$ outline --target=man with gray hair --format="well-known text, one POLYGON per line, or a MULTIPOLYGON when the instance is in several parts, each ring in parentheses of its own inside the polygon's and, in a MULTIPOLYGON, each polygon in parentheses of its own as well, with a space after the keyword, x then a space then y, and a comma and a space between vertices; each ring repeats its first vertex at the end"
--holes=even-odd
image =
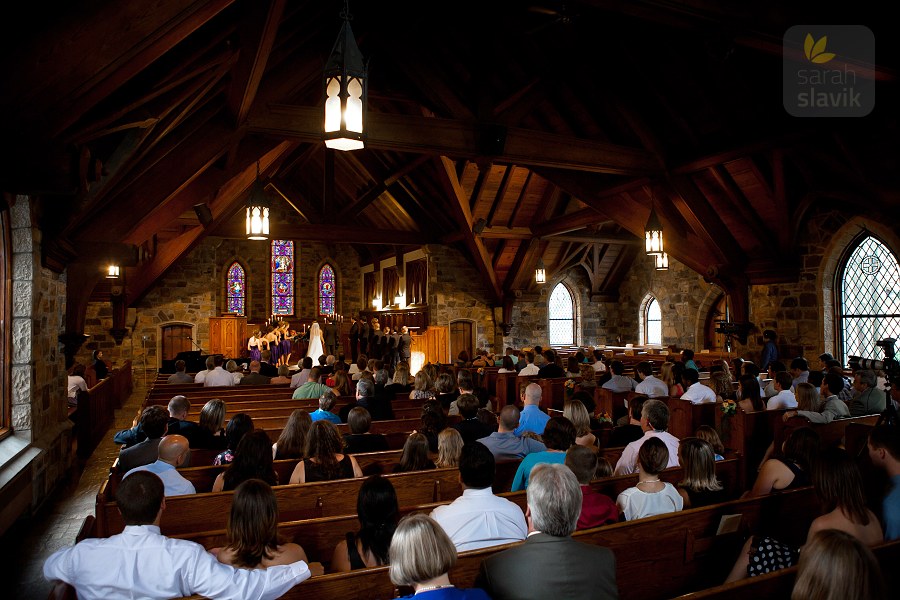
POLYGON ((853 397, 848 404, 851 417, 879 414, 886 409, 886 396, 884 391, 877 388, 877 379, 873 370, 859 370, 854 373, 853 387, 855 392, 853 397))
POLYGON ((638 473, 637 460, 639 449, 645 441, 651 437, 658 437, 665 443, 669 452, 669 458, 666 468, 679 466, 678 457, 678 451, 680 440, 667 432, 669 417, 669 410, 666 404, 659 400, 650 399, 644 402, 641 411, 640 425, 644 433, 642 437, 628 444, 623 451, 621 456, 615 467, 615 476, 638 473))
POLYGON ((528 537, 522 544, 488 558, 482 564, 476 585, 484 589, 493 600, 542 600, 555 597, 570 600, 616 599, 618 595, 615 568, 615 558, 611 550, 602 546, 585 544, 571 539, 581 512, 582 494, 578 481, 570 469, 562 464, 540 463, 532 470, 527 495, 526 521, 528 526, 528 537))

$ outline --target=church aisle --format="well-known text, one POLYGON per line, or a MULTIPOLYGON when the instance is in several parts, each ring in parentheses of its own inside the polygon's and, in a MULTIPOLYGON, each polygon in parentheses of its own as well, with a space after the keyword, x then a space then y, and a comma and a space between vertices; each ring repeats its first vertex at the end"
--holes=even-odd
MULTIPOLYGON (((129 427, 147 392, 147 382, 135 372, 134 381, 134 390, 121 409, 116 410, 113 426, 108 434, 85 463, 76 459, 71 480, 62 486, 46 504, 33 516, 22 519, 8 530, 0 540, 3 558, 4 581, 8 581, 12 595, 3 592, 2 596, 20 599, 43 599, 48 597, 51 587, 43 578, 42 566, 46 558, 58 549, 72 544, 86 516, 93 513, 96 494, 102 482, 107 478, 110 467, 118 454, 118 445, 113 443, 112 438, 115 431, 129 427)), ((148 383, 155 373, 147 376, 148 383)))

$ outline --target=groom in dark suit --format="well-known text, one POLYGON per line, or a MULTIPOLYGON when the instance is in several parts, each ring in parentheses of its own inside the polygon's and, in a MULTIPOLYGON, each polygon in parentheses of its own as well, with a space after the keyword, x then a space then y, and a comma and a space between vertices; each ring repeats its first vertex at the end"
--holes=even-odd
POLYGON ((325 317, 325 324, 323 328, 323 339, 325 354, 328 355, 335 355, 336 345, 338 334, 338 329, 332 318, 325 317))
POLYGON ((526 519, 529 531, 528 538, 517 546, 486 559, 482 564, 476 585, 483 588, 493 600, 565 598, 573 600, 605 600, 618 598, 614 555, 608 548, 574 541, 570 535, 575 531, 582 504, 582 493, 575 475, 563 464, 541 463, 532 468, 528 489, 526 519))
POLYGON ((360 327, 358 319, 351 316, 351 326, 349 332, 349 336, 351 356, 351 362, 356 363, 358 356, 358 345, 360 334, 360 327))

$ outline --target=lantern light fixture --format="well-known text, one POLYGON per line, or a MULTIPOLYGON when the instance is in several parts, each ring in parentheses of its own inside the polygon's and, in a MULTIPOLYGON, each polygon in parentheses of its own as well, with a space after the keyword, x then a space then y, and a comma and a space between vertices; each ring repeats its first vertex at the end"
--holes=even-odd
POLYGON ((668 271, 669 262, 668 255, 664 252, 664 253, 655 255, 655 269, 658 271, 668 271))
POLYGON ((106 273, 106 279, 120 279, 120 266, 115 264, 109 264, 106 273))
POLYGON ((269 236, 269 204, 264 187, 259 176, 259 163, 257 160, 257 174, 256 179, 251 188, 246 211, 246 231, 247 239, 252 240, 266 240, 269 236))
POLYGON ((546 271, 544 263, 540 256, 535 272, 535 282, 539 284, 546 284, 546 271))
POLYGON ((646 253, 649 255, 659 255, 665 253, 663 230, 661 223, 655 211, 652 207, 645 230, 645 239, 646 253))
POLYGON ((367 66, 358 47, 350 25, 351 18, 347 0, 345 0, 341 16, 343 23, 325 68, 324 75, 325 106, 324 123, 324 139, 326 147, 344 151, 364 149, 366 136, 365 129, 367 94, 367 66))

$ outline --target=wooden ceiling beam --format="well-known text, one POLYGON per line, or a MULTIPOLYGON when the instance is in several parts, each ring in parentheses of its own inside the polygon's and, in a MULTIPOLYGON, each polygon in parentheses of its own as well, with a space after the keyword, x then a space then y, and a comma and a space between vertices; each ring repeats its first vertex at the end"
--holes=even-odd
MULTIPOLYGON (((430 236, 414 231, 381 229, 363 226, 324 224, 291 224, 289 230, 285 235, 306 241, 333 243, 337 242, 364 245, 381 245, 386 246, 403 245, 422 246, 434 241, 430 236)), ((230 239, 247 239, 242 232, 227 228, 224 224, 213 232, 215 236, 230 239)))
POLYGON ((629 234, 615 235, 606 234, 602 235, 590 235, 576 236, 572 235, 550 236, 545 236, 540 239, 551 241, 560 241, 581 243, 602 244, 614 244, 626 246, 637 245, 644 245, 644 240, 629 234))
POLYGON ((546 220, 536 225, 533 230, 535 235, 543 238, 547 237, 579 230, 592 225, 596 225, 608 221, 605 217, 593 208, 586 208, 552 219, 546 220))
MULTIPOLYGON (((494 162, 614 174, 635 175, 659 174, 660 170, 657 160, 651 153, 641 149, 530 130, 505 128, 505 142, 489 149, 481 141, 484 131, 476 124, 447 119, 369 112, 367 119, 368 132, 367 147, 371 149, 432 154, 455 158, 473 159, 488 154, 494 162)), ((267 111, 249 119, 251 131, 282 138, 317 142, 321 140, 321 108, 283 105, 270 105, 267 111)))
POLYGON ((751 229, 754 235, 758 237, 769 254, 777 254, 778 245, 770 227, 768 227, 759 214, 750 204, 743 192, 735 182, 726 168, 722 165, 716 165, 708 169, 711 175, 727 195, 733 207, 737 209, 742 219, 751 229))
POLYGON ((480 274, 490 297, 494 302, 499 304, 502 299, 502 293, 488 253, 482 241, 472 231, 473 220, 468 200, 457 178, 455 164, 451 159, 441 156, 438 172, 439 183, 444 190, 450 211, 463 235, 463 241, 470 253, 476 268, 480 274))
POLYGON ((323 217, 320 211, 299 192, 291 183, 280 177, 277 176, 269 180, 266 188, 270 188, 290 206, 299 215, 305 220, 311 224, 318 224, 323 222, 323 217))
POLYGON ((486 227, 479 235, 482 239, 497 239, 514 240, 529 239, 534 236, 530 228, 522 227, 511 228, 505 227, 486 227))

